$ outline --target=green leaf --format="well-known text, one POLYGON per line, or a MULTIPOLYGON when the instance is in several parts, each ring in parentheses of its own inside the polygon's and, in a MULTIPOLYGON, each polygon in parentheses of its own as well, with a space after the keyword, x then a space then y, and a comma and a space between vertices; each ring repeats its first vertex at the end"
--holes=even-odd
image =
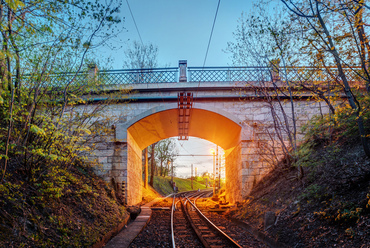
POLYGON ((42 136, 46 136, 46 134, 44 130, 33 124, 31 124, 30 129, 30 131, 38 135, 42 136))
POLYGON ((87 49, 89 48, 91 44, 89 43, 91 42, 85 42, 83 45, 84 48, 87 49))
POLYGON ((18 0, 5 0, 5 1, 12 10, 17 10, 18 7, 23 7, 25 6, 23 2, 18 0))
POLYGON ((58 159, 58 156, 53 154, 51 154, 47 157, 51 160, 54 161, 58 159))
POLYGON ((88 135, 91 135, 91 131, 89 129, 85 128, 80 130, 82 131, 88 135))
POLYGON ((1 154, 0 155, 0 159, 5 158, 5 159, 9 159, 9 157, 5 155, 1 154))

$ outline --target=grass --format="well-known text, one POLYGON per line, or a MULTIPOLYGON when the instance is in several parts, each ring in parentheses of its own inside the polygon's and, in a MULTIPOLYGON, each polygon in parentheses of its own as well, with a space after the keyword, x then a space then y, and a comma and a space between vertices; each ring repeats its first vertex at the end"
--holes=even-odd
MULTIPOLYGON (((173 193, 173 191, 170 183, 172 178, 168 176, 164 177, 156 176, 154 178, 154 187, 159 193, 163 195, 167 195, 173 193)), ((206 189, 205 185, 199 183, 195 181, 193 181, 193 190, 191 186, 191 180, 189 179, 185 179, 173 177, 175 178, 173 179, 176 184, 178 188, 179 192, 195 190, 200 189, 206 189)))

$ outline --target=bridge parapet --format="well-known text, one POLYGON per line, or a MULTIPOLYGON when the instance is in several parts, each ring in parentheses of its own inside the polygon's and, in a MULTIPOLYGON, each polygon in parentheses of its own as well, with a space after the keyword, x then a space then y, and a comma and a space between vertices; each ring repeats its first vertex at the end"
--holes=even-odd
MULTIPOLYGON (((278 81, 305 82, 314 82, 312 81, 321 82, 332 81, 337 77, 338 73, 337 68, 329 68, 329 74, 326 68, 302 67, 280 67, 276 68, 266 67, 188 67, 188 74, 189 82, 253 82, 266 81, 264 82, 278 81)), ((351 68, 345 68, 344 70, 350 82, 351 81, 358 81, 358 71, 351 68)))
MULTIPOLYGON (((95 81, 95 85, 102 86, 117 85, 140 84, 168 83, 205 82, 247 82, 251 83, 264 81, 265 82, 283 81, 298 82, 325 82, 337 80, 338 70, 334 68, 294 67, 258 67, 254 66, 236 67, 187 67, 187 60, 179 60, 179 67, 161 68, 109 70, 104 70, 98 71, 96 67, 90 67, 89 71, 85 72, 67 72, 47 75, 42 79, 46 82, 49 82, 49 85, 55 87, 61 87, 73 81, 73 85, 84 85, 89 81, 95 81)), ((354 68, 343 68, 349 80, 353 82, 361 80, 359 69, 354 68)), ((27 81, 33 81, 38 80, 38 76, 26 75, 22 78, 27 86, 27 81)))

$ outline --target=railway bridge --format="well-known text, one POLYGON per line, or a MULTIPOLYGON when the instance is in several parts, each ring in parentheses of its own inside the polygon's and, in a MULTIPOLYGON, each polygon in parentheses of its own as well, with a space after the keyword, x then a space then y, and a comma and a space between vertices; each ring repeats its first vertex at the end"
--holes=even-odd
MULTIPOLYGON (((102 88, 105 91, 117 91, 122 84, 131 89, 131 93, 122 95, 122 100, 110 105, 105 112, 110 116, 115 117, 118 121, 114 128, 114 135, 108 140, 96 144, 94 153, 90 154, 90 159, 95 159, 101 164, 96 172, 109 181, 113 180, 121 189, 129 205, 139 203, 142 199, 142 150, 154 143, 163 139, 174 137, 185 140, 190 136, 201 138, 212 142, 223 148, 225 152, 225 166, 227 199, 231 202, 239 201, 250 192, 254 184, 258 182, 271 169, 264 155, 264 144, 268 143, 273 144, 269 130, 273 129, 274 121, 271 114, 271 106, 266 104, 265 97, 255 89, 260 86, 259 82, 264 81, 266 90, 276 90, 276 87, 284 87, 285 83, 275 71, 270 68, 250 67, 187 67, 187 61, 181 60, 177 68, 128 70, 101 72, 97 75, 104 84, 102 88)), ((294 94, 294 102, 297 124, 299 128, 317 113, 326 113, 329 109, 321 103, 310 99, 308 93, 294 94)), ((279 95, 281 107, 287 112, 287 117, 291 119, 291 106, 287 95, 279 95)), ((288 72, 289 80, 298 80, 302 75, 295 69, 288 72)), ((91 104, 102 99, 97 92, 90 100, 91 104)), ((89 76, 95 76, 96 71, 92 70, 89 76)))

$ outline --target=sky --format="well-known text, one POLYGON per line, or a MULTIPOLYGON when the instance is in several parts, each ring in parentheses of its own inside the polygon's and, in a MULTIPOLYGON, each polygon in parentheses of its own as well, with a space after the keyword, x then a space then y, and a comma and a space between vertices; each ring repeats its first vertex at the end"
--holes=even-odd
MULTIPOLYGON (((159 47, 158 61, 159 67, 178 67, 178 60, 188 60, 188 66, 203 66, 204 61, 218 2, 217 0, 128 0, 141 37, 144 44, 151 43, 159 47)), ((252 6, 253 0, 221 0, 206 61, 204 66, 226 66, 231 65, 230 55, 224 52, 227 46, 227 42, 233 41, 233 32, 235 31, 242 12, 249 12, 252 6)), ((113 40, 113 45, 120 48, 115 50, 105 49, 99 52, 101 58, 109 58, 113 61, 108 67, 112 69, 122 69, 125 49, 135 40, 140 42, 140 39, 126 1, 124 0, 121 13, 124 23, 125 30, 113 40)), ((213 156, 178 156, 174 163, 176 175, 182 177, 190 177, 191 164, 198 168, 198 174, 208 171, 213 173, 213 156)), ((208 141, 192 137, 187 141, 178 141, 179 155, 210 155, 210 148, 216 149, 216 145, 208 141)))
MULTIPOLYGON (((181 177, 189 177, 191 173, 191 164, 193 164, 194 171, 193 172, 193 176, 195 176, 195 166, 197 169, 197 175, 200 176, 204 172, 213 173, 213 156, 210 149, 217 151, 216 144, 203 139, 193 137, 189 137, 189 140, 177 140, 177 146, 180 156, 178 156, 174 162, 176 176, 181 177)), ((223 150, 220 146, 218 149, 219 155, 223 155, 223 150)))
MULTIPOLYGON (((178 60, 188 60, 188 66, 203 66, 208 43, 217 7, 218 0, 127 0, 130 6, 140 34, 144 44, 151 43, 158 46, 159 51, 158 58, 159 66, 178 67, 178 60)), ((221 0, 205 66, 224 66, 231 65, 230 55, 222 51, 226 49, 228 41, 233 41, 233 33, 237 26, 237 22, 240 17, 242 12, 249 12, 251 8, 253 0, 221 0)), ((135 40, 140 42, 140 39, 132 18, 126 1, 123 1, 123 5, 120 14, 124 21, 123 25, 126 29, 113 40, 114 45, 121 48, 116 50, 105 49, 101 51, 104 58, 110 57, 113 61, 111 64, 111 69, 122 69, 125 49, 135 40)))

